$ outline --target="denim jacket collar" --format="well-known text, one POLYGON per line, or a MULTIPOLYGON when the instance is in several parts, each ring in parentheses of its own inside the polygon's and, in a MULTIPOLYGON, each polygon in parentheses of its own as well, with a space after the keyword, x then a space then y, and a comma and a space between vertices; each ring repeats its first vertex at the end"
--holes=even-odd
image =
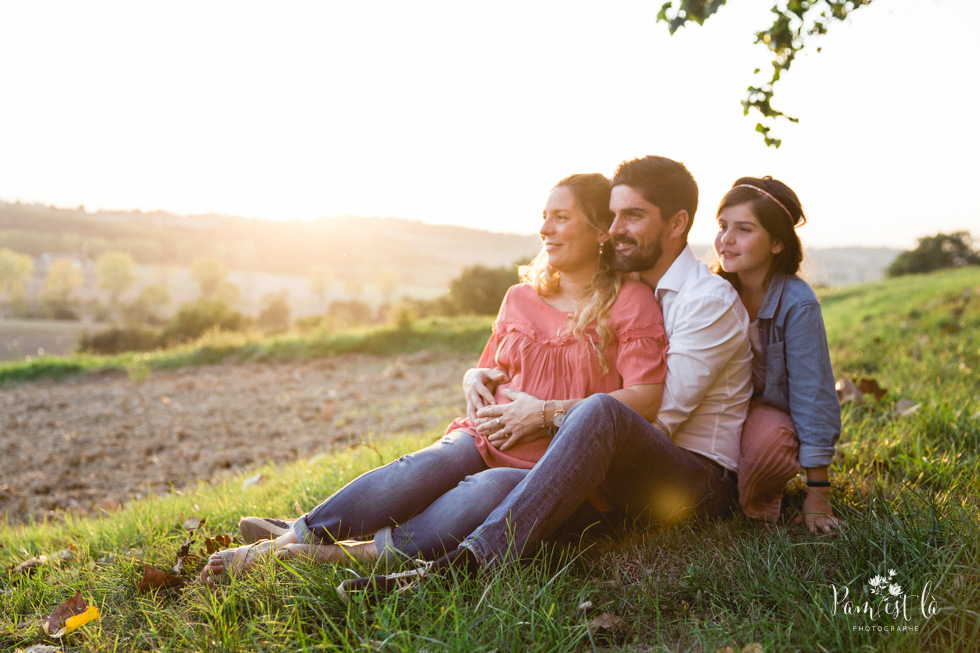
POLYGON ((763 303, 758 312, 757 318, 762 319, 773 319, 782 294, 786 276, 785 274, 777 270, 773 275, 766 293, 763 303))

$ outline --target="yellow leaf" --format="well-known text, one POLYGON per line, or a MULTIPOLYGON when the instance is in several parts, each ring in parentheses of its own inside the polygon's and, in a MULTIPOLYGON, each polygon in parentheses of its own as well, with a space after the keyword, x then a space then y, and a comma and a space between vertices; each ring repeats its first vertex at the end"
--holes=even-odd
POLYGON ((93 620, 99 618, 100 614, 98 608, 95 606, 89 606, 84 613, 71 617, 66 620, 64 634, 68 634, 93 620))

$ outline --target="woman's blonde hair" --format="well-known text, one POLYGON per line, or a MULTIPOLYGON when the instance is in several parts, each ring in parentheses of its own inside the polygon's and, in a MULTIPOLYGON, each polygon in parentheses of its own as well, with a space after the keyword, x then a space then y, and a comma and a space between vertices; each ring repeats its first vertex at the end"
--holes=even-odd
MULTIPOLYGON (((603 353, 613 338, 608 326, 609 311, 616 299, 622 284, 622 275, 612 268, 614 248, 608 241, 605 246, 601 246, 597 268, 574 312, 565 326, 574 337, 592 342, 587 333, 590 326, 594 325, 599 344, 592 343, 604 373, 609 371, 608 364, 603 353)), ((611 188, 610 182, 603 174, 591 173, 572 175, 561 180, 551 189, 566 188, 571 191, 576 202, 583 212, 589 225, 606 234, 614 220, 609 208, 611 188)), ((548 266, 547 252, 543 248, 529 264, 519 268, 520 280, 530 283, 540 295, 546 297, 555 293, 560 287, 560 273, 548 266)))

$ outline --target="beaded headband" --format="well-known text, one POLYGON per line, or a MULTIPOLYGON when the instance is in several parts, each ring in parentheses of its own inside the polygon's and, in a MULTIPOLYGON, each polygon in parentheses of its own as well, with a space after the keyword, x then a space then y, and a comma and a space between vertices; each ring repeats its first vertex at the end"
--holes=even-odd
POLYGON ((747 184, 740 184, 732 187, 734 188, 750 188, 766 196, 778 205, 787 215, 794 225, 796 222, 792 215, 785 205, 767 191, 756 186, 747 184))

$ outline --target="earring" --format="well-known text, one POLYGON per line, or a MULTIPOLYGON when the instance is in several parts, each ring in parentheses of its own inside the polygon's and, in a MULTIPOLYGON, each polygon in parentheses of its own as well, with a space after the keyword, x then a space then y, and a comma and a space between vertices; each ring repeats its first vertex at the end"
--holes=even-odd
POLYGON ((601 257, 603 253, 604 243, 605 242, 601 241, 599 243, 599 256, 601 257))

